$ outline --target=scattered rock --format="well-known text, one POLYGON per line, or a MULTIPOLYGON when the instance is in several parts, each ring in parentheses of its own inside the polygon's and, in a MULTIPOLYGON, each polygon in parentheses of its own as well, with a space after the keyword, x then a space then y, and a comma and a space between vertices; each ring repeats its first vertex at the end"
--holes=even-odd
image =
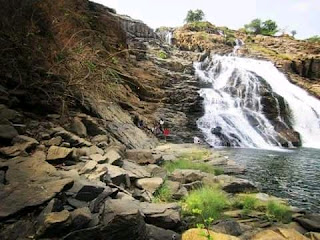
POLYGON ((48 149, 47 160, 49 162, 55 162, 67 159, 69 157, 70 157, 73 151, 73 149, 61 147, 53 146, 52 146, 48 149))
POLYGON ((98 185, 93 182, 89 182, 82 180, 77 182, 76 182, 74 187, 70 190, 70 192, 74 192, 76 191, 75 199, 88 202, 93 200, 94 199, 100 194, 104 191, 104 187, 98 185))
POLYGON ((223 220, 218 223, 212 226, 211 229, 212 230, 219 233, 222 233, 234 236, 240 236, 243 232, 239 223, 233 220, 223 220))
POLYGON ((71 197, 67 199, 67 203, 73 208, 77 209, 78 208, 83 208, 88 206, 88 202, 78 200, 71 197))
POLYGON ((109 141, 109 137, 106 135, 98 135, 94 136, 91 140, 91 142, 95 144, 100 144, 98 143, 104 142, 108 143, 109 141))
POLYGON ((92 146, 92 144, 84 139, 72 133, 67 131, 64 128, 60 127, 56 127, 58 128, 53 128, 52 131, 55 136, 61 136, 64 140, 65 141, 70 143, 72 147, 88 147, 92 146))
MULTIPOLYGON (((202 235, 205 234, 206 234, 206 230, 202 229, 190 229, 188 230, 182 234, 182 240, 204 240, 207 238, 202 235)), ((222 240, 240 240, 239 238, 232 236, 220 233, 216 233, 212 231, 209 231, 210 235, 213 239, 222 240)), ((273 239, 271 240, 276 240, 277 239, 273 239)), ((268 239, 270 240, 272 239, 268 239)))
POLYGON ((111 188, 107 186, 103 192, 94 200, 90 203, 90 211, 93 213, 98 213, 101 207, 104 203, 107 198, 112 195, 117 194, 118 191, 111 188))
POLYGON ((141 178, 143 179, 138 179, 135 184, 136 184, 136 186, 142 189, 144 189, 148 191, 153 194, 154 194, 156 190, 160 188, 163 183, 163 179, 161 178, 141 178))
POLYGON ((45 154, 42 152, 37 152, 29 157, 17 157, 12 159, 6 163, 8 168, 6 172, 6 178, 7 184, 1 189, 0 208, 0 219, 10 216, 28 207, 32 207, 40 205, 50 200, 57 194, 63 190, 68 190, 72 185, 74 181, 70 178, 62 178, 61 176, 54 167, 45 161, 45 154))
POLYGON ((320 232, 320 214, 309 214, 302 216, 295 219, 295 221, 296 221, 303 226, 306 230, 314 232, 320 232))
POLYGON ((116 166, 111 165, 109 164, 105 164, 108 170, 108 172, 107 172, 110 177, 110 178, 114 184, 119 186, 123 185, 127 187, 130 187, 131 183, 130 184, 130 179, 128 173, 123 169, 116 166))
POLYGON ((188 191, 194 190, 196 189, 200 189, 203 185, 202 181, 193 181, 195 182, 187 183, 188 184, 183 184, 183 188, 184 186, 187 190, 188 191))
POLYGON ((171 180, 176 181, 177 181, 183 184, 190 183, 197 181, 201 181, 202 180, 204 176, 201 172, 200 170, 190 170, 188 169, 184 170, 180 169, 176 169, 172 174, 170 177, 171 180))
POLYGON ((120 154, 114 149, 110 149, 109 151, 108 149, 105 155, 107 157, 108 161, 109 164, 119 166, 121 167, 123 164, 122 158, 120 154))
POLYGON ((293 229, 275 228, 277 229, 270 230, 272 229, 265 230, 261 232, 258 233, 252 237, 252 240, 296 240, 308 240, 308 238, 307 238, 298 232, 293 229))
POLYGON ((85 126, 87 129, 87 131, 88 135, 92 136, 101 135, 106 135, 107 133, 108 132, 101 127, 99 125, 94 119, 88 116, 87 116, 83 118, 82 117, 82 121, 85 126))
POLYGON ((146 225, 147 235, 147 239, 150 240, 180 240, 181 238, 181 236, 177 233, 173 231, 157 227, 153 225, 148 224, 146 225))
POLYGON ((9 125, 0 124, 0 139, 9 140, 11 140, 18 135, 18 133, 16 129, 12 126, 8 124, 9 125))
POLYGON ((72 132, 77 135, 81 137, 86 137, 87 135, 87 130, 85 126, 82 122, 80 118, 76 117, 72 120, 71 124, 70 129, 71 127, 71 132, 72 132))
POLYGON ((227 192, 230 193, 245 193, 258 192, 258 190, 256 186, 251 182, 247 180, 243 179, 236 178, 232 178, 232 180, 228 182, 226 182, 222 185, 222 189, 227 192))
POLYGON ((147 172, 146 168, 143 166, 141 166, 132 162, 125 160, 123 163, 123 164, 122 168, 127 171, 128 174, 131 180, 134 181, 135 179, 146 178, 151 177, 149 172, 147 172))
POLYGON ((145 167, 147 167, 147 171, 151 174, 151 177, 162 177, 160 178, 165 179, 167 175, 167 174, 166 170, 155 164, 150 164, 145 167))
MULTIPOLYGON (((52 138, 49 140, 43 141, 43 143, 44 145, 49 147, 52 146, 57 146, 61 145, 61 144, 63 140, 61 136, 57 136, 57 137, 52 138)), ((63 147, 62 145, 61 147, 63 147)))
POLYGON ((105 155, 103 156, 100 154, 93 154, 89 156, 90 158, 91 159, 96 162, 100 164, 106 163, 107 161, 107 157, 105 155))
POLYGON ((21 114, 18 112, 14 110, 7 108, 5 105, 1 104, 0 105, 0 119, 6 119, 13 123, 17 123, 21 122, 23 118, 21 114))
POLYGON ((127 158, 130 160, 132 160, 139 164, 143 165, 148 164, 159 164, 162 159, 162 156, 159 154, 152 152, 154 151, 148 150, 127 150, 126 155, 127 153, 127 158))
POLYGON ((81 169, 79 173, 81 174, 85 174, 90 172, 94 170, 96 167, 98 163, 96 161, 90 160, 92 161, 88 161, 82 169, 81 169))
POLYGON ((21 155, 25 155, 35 148, 39 143, 38 141, 32 138, 25 136, 21 135, 17 135, 12 141, 12 144, 13 142, 14 146, 12 146, 0 148, 0 153, 8 157, 13 157, 21 155))
POLYGON ((88 207, 83 207, 85 208, 79 208, 75 210, 71 213, 72 224, 71 224, 73 229, 80 229, 86 227, 92 219, 92 215, 88 207))

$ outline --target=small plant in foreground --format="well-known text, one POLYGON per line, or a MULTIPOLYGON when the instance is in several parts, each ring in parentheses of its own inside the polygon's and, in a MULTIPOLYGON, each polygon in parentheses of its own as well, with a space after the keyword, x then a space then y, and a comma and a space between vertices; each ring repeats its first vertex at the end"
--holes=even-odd
POLYGON ((201 210, 196 208, 191 210, 194 215, 198 215, 200 218, 202 223, 197 224, 197 228, 201 229, 205 229, 205 232, 201 233, 201 236, 203 236, 207 238, 209 240, 213 240, 213 237, 211 236, 209 228, 214 219, 210 217, 206 219, 206 217, 205 219, 202 213, 204 212, 201 210))
POLYGON ((250 213, 253 209, 254 211, 257 205, 257 199, 255 197, 249 196, 245 196, 243 199, 243 210, 244 214, 247 214, 250 213))
POLYGON ((171 202, 172 200, 172 194, 173 194, 168 185, 165 181, 160 188, 155 192, 153 202, 171 202))
POLYGON ((289 206, 287 206, 283 204, 272 201, 270 201, 267 205, 267 215, 270 219, 279 221, 280 222, 284 223, 288 223, 291 221, 292 217, 292 213, 289 206))
POLYGON ((216 188, 208 186, 192 191, 184 200, 183 207, 186 215, 194 215, 195 217, 199 217, 193 213, 193 209, 198 209, 202 211, 202 216, 199 220, 203 219, 201 218, 207 219, 211 218, 215 219, 219 219, 222 215, 222 211, 229 205, 226 194, 220 190, 216 188))
POLYGON ((163 51, 161 51, 158 53, 158 57, 162 59, 167 59, 168 57, 167 53, 163 51))

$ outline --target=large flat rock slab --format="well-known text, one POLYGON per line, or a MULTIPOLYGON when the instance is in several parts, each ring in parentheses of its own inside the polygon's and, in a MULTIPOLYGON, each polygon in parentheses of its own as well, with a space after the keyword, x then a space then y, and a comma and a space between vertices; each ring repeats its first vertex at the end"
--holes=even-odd
POLYGON ((72 178, 64 178, 57 172, 55 168, 46 162, 45 152, 37 152, 29 157, 17 157, 7 161, 6 163, 2 163, 1 166, 9 167, 6 173, 6 185, 1 185, 0 190, 0 219, 11 216, 28 207, 32 207, 40 205, 50 200, 59 192, 72 186, 73 182, 72 178))

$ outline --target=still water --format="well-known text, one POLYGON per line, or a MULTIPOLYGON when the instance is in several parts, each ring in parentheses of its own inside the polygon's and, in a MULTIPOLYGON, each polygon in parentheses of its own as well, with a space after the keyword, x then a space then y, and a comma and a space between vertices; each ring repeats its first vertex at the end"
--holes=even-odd
POLYGON ((260 189, 265 192, 275 196, 288 199, 291 205, 305 209, 311 212, 316 212, 320 213, 320 149, 301 148, 293 150, 275 151, 256 149, 247 149, 235 148, 221 150, 225 154, 238 163, 246 167, 247 171, 243 177, 255 182, 259 184, 260 189))

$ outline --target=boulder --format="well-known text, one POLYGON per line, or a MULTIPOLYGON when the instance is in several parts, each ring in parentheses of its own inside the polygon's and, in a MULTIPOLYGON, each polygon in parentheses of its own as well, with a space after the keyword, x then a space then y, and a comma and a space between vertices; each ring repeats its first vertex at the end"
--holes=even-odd
POLYGON ((48 147, 53 146, 57 146, 61 145, 61 144, 63 140, 61 136, 57 136, 57 137, 52 138, 48 140, 42 142, 44 145, 48 147))
POLYGON ((54 128, 51 130, 52 132, 55 136, 59 136, 63 138, 64 140, 65 141, 71 144, 72 147, 88 147, 92 146, 92 144, 84 139, 72 133, 67 131, 64 128, 60 127, 56 127, 58 128, 54 128))
POLYGON ((258 190, 256 186, 251 182, 247 180, 233 177, 230 177, 224 178, 224 175, 221 175, 216 177, 218 179, 225 179, 222 181, 220 181, 223 190, 229 193, 249 193, 258 192, 258 190))
POLYGON ((107 156, 104 155, 104 156, 100 154, 93 154, 89 156, 90 158, 91 159, 96 162, 100 164, 106 163, 107 161, 107 156))
POLYGON ((148 223, 162 228, 169 229, 175 229, 179 227, 181 223, 180 212, 181 210, 179 205, 175 203, 163 204, 149 203, 145 202, 141 202, 140 205, 140 209, 143 214, 144 214, 146 223, 148 223))
POLYGON ((94 136, 91 140, 91 142, 95 144, 100 144, 98 143, 104 142, 108 143, 109 141, 109 137, 106 135, 98 135, 94 136))
POLYGON ((312 240, 320 240, 320 233, 312 232, 310 232, 305 235, 312 240))
POLYGON ((85 126, 82 122, 80 118, 76 117, 72 120, 70 128, 73 133, 81 137, 86 137, 87 135, 87 130, 85 126))
POLYGON ((18 112, 14 110, 7 108, 5 105, 1 104, 0 105, 0 119, 6 119, 10 121, 10 122, 17 123, 21 122, 23 119, 22 115, 18 112))
POLYGON ((119 167, 108 164, 105 164, 108 170, 107 174, 111 177, 110 178, 114 184, 119 186, 123 185, 127 187, 130 187, 131 183, 130 184, 130 179, 128 173, 123 169, 119 167))
POLYGON ((12 141, 12 144, 13 142, 14 146, 12 146, 0 148, 0 153, 7 157, 13 157, 21 155, 25 155, 35 148, 39 143, 38 141, 33 138, 21 135, 17 135, 12 141))
POLYGON ((135 184, 138 187, 142 189, 144 189, 148 191, 153 194, 154 194, 156 190, 160 188, 163 183, 163 179, 161 178, 141 178, 143 179, 138 179, 135 184))
POLYGON ((7 140, 11 140, 18 135, 18 133, 16 129, 11 125, 7 124, 0 124, 0 140, 2 139, 7 140))
POLYGON ((72 185, 74 181, 70 178, 65 178, 51 165, 45 161, 45 154, 42 152, 35 152, 31 157, 16 157, 5 163, 5 164, 8 169, 6 172, 6 178, 7 184, 2 187, 0 195, 0 219, 8 217, 26 208, 40 205, 50 200, 63 190, 68 190, 72 185))
POLYGON ((122 166, 123 164, 122 157, 118 151, 114 149, 109 149, 108 151, 107 149, 105 156, 107 157, 108 161, 109 164, 118 166, 122 166))
POLYGON ((239 223, 233 220, 223 220, 219 222, 211 227, 211 231, 212 230, 215 232, 222 233, 234 236, 240 236, 243 232, 239 223))
POLYGON ((73 229, 80 229, 86 227, 92 219, 92 215, 88 207, 82 207, 84 208, 79 208, 74 210, 71 214, 71 217, 72 221, 71 225, 73 229))
POLYGON ((69 197, 67 200, 68 205, 72 207, 72 211, 74 209, 88 207, 88 202, 84 201, 81 201, 76 199, 72 197, 69 197))
MULTIPOLYGON (((204 236, 202 235, 207 234, 207 231, 204 229, 190 229, 188 230, 182 234, 182 240, 205 240, 208 239, 204 236)), ((211 235, 212 239, 223 240, 240 240, 239 238, 232 236, 220 233, 216 233, 210 230, 209 229, 210 237, 211 235)), ((271 240, 276 240, 277 239, 273 239, 271 240)), ((272 239, 268 239, 270 240, 272 239)))
POLYGON ((162 228, 157 227, 153 225, 147 224, 146 227, 147 235, 147 239, 150 240, 181 240, 181 236, 177 233, 171 230, 167 230, 162 228))
POLYGON ((102 183, 96 182, 91 182, 84 180, 79 180, 81 181, 76 181, 72 189, 70 189, 70 192, 75 194, 75 199, 82 201, 88 202, 93 200, 94 199, 105 190, 104 185, 103 187, 102 183))
POLYGON ((295 218, 295 222, 296 221, 303 226, 306 230, 314 232, 320 232, 320 214, 306 214, 306 215, 299 217, 295 218))
POLYGON ((37 232, 37 236, 43 238, 49 238, 56 237, 60 235, 61 236, 66 229, 70 226, 71 221, 70 217, 70 213, 66 210, 64 210, 60 212, 55 212, 49 213, 45 216, 44 223, 38 227, 37 232))
POLYGON ((95 120, 89 116, 86 116, 81 119, 87 130, 88 135, 92 136, 101 135, 106 135, 107 133, 107 131, 101 127, 99 125, 96 120, 95 120))
POLYGON ((146 166, 147 171, 150 173, 151 177, 162 177, 160 178, 165 179, 167 175, 167 173, 165 169, 155 164, 150 164, 146 166))
POLYGON ((61 147, 53 146, 52 146, 48 149, 47 160, 48 162, 52 162, 53 163, 59 161, 64 160, 70 157, 73 151, 73 149, 61 147))
POLYGON ((85 165, 79 172, 81 174, 85 174, 90 172, 94 170, 96 167, 98 163, 96 161, 90 160, 92 161, 88 161, 85 165))
POLYGON ((89 208, 92 213, 98 213, 101 207, 104 203, 106 199, 110 196, 112 196, 118 193, 118 190, 113 189, 107 186, 104 190, 97 198, 90 202, 89 208))
POLYGON ((134 161, 139 164, 143 165, 148 164, 159 164, 162 159, 162 157, 160 154, 156 153, 151 150, 138 150, 134 149, 136 150, 128 150, 126 151, 127 157, 130 160, 134 161))
POLYGON ((187 169, 183 170, 181 169, 177 169, 171 174, 170 179, 174 181, 177 181, 183 184, 190 183, 197 181, 201 181, 202 180, 204 176, 201 172, 200 170, 191 170, 187 169))
POLYGON ((194 182, 183 184, 183 187, 187 189, 187 191, 193 191, 191 190, 199 189, 203 187, 203 185, 202 181, 194 181, 194 182))
POLYGON ((142 166, 139 165, 133 162, 132 162, 126 160, 122 162, 124 163, 123 164, 122 168, 127 171, 128 174, 131 180, 139 179, 142 178, 146 178, 151 177, 150 173, 146 170, 146 167, 142 166))

